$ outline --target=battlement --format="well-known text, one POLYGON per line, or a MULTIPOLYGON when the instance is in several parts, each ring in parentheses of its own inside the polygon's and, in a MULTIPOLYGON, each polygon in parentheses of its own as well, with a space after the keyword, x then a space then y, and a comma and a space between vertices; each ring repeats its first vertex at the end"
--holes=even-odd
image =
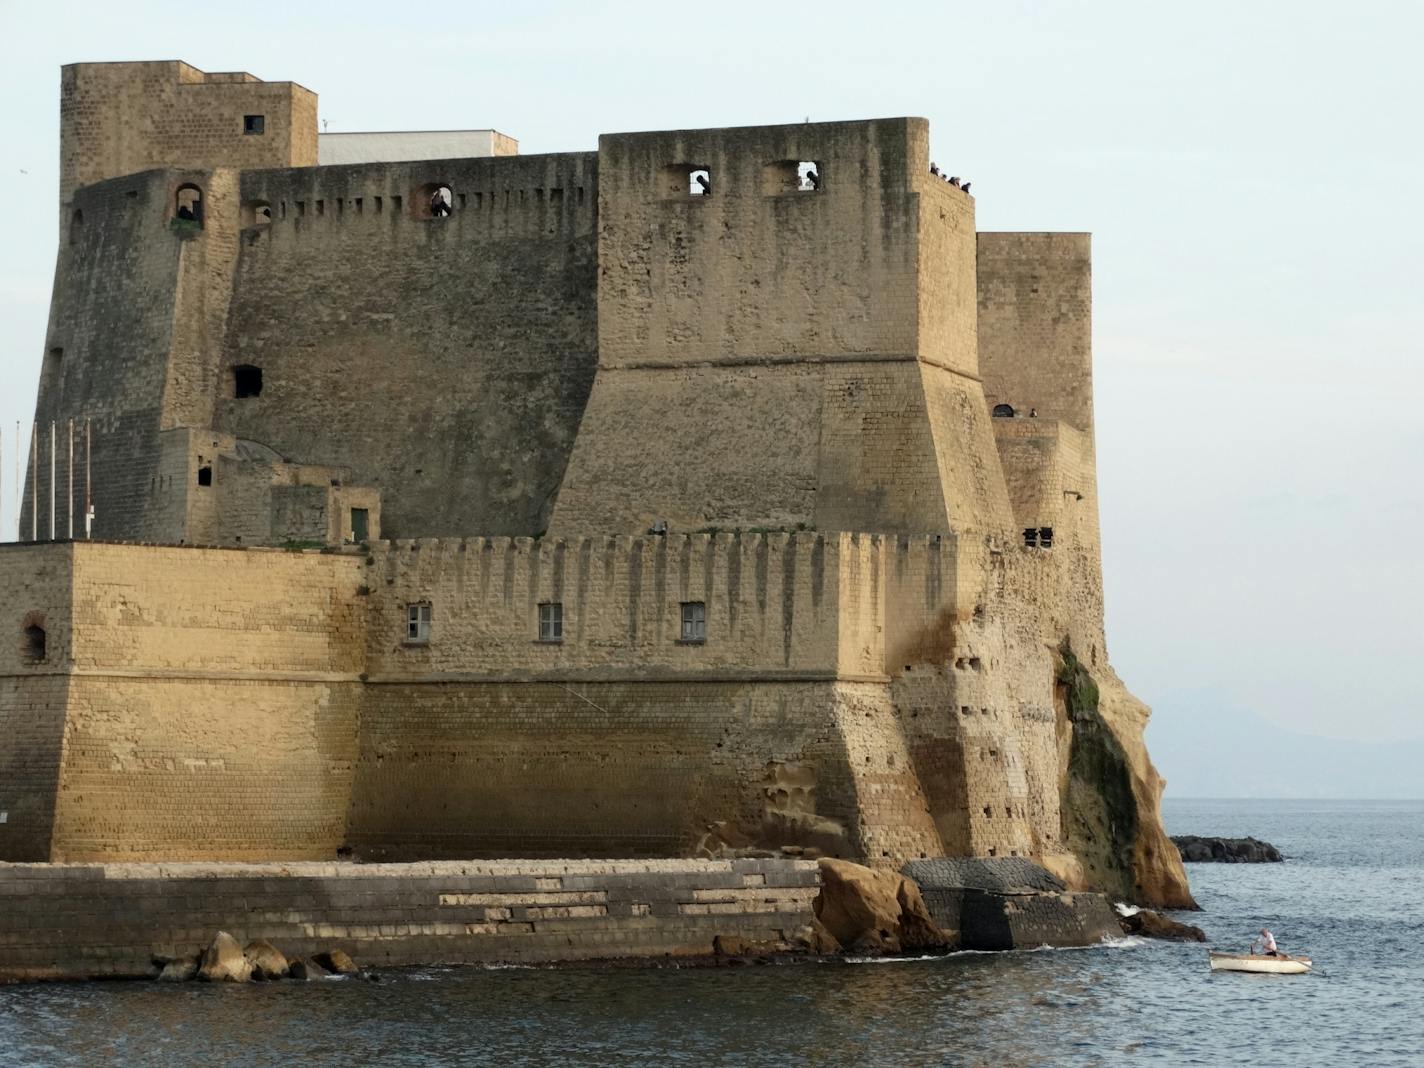
POLYGON ((244 172, 241 183, 243 224, 279 233, 284 226, 294 230, 381 219, 393 224, 406 220, 423 221, 464 238, 547 238, 592 233, 597 203, 597 156, 592 152, 539 155, 483 157, 389 163, 370 163, 244 172), (431 209, 437 198, 445 210, 438 215, 431 209))

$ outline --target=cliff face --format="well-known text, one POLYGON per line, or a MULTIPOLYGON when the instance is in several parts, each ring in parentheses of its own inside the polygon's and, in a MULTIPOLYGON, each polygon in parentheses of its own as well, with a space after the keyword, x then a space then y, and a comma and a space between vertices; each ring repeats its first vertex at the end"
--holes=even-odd
POLYGON ((1161 821, 1160 798, 1165 783, 1152 764, 1142 736, 1150 713, 1144 704, 1129 693, 1111 669, 1100 669, 1101 682, 1083 666, 1065 641, 1056 678, 1055 708, 1064 758, 1061 778, 1063 841, 1082 866, 1075 876, 1083 884, 1116 895, 1122 900, 1172 908, 1196 908, 1178 852, 1167 837, 1161 821))

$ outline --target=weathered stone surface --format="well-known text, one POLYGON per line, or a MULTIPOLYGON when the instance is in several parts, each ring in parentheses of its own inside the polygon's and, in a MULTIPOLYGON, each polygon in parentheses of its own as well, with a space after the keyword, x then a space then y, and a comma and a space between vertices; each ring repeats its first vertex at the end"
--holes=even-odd
POLYGON ((1262 863, 1281 862, 1285 859, 1276 847, 1253 837, 1235 838, 1188 835, 1172 836, 1171 841, 1177 848, 1183 861, 1190 863, 1208 862, 1227 863, 1262 863))
POLYGON ((938 858, 906 862, 903 871, 917 877, 933 920, 942 927, 959 929, 962 948, 1000 950, 1048 945, 1063 946, 1089 945, 1120 934, 1115 914, 1104 895, 1088 892, 1066 892, 1062 881, 1028 858, 938 858))
POLYGON ((961 945, 966 949, 1003 950, 1044 946, 1085 946, 1119 936, 1120 930, 1111 905, 1103 895, 1089 892, 1037 893, 1002 893, 967 891, 962 898, 960 916, 961 945))
POLYGON ((793 952, 795 948, 792 944, 782 940, 754 940, 738 935, 728 935, 718 934, 713 941, 713 951, 716 956, 753 959, 770 957, 793 952))
MULTIPOLYGON (((979 234, 973 199, 929 171, 929 124, 914 118, 699 131, 696 147, 718 193, 691 198, 680 131, 607 135, 596 152, 443 161, 452 212, 431 218, 428 162, 310 168, 316 99, 305 90, 209 76, 180 64, 69 66, 62 81, 62 236, 36 421, 93 420, 96 542, 4 552, 0 589, 52 642, 43 669, 11 642, 0 649, 0 721, 27 724, 0 756, 10 818, 0 849, 6 859, 314 859, 347 847, 364 860, 487 855, 497 849, 750 856, 790 849, 888 864, 930 854, 1050 855, 1067 882, 1131 900, 1189 904, 1179 859, 1164 844, 1156 807, 1161 785, 1140 741, 1147 711, 1116 684, 1103 638, 1091 361, 1091 250, 1087 234, 979 234), (280 98, 290 113, 259 139, 242 135, 234 118, 280 98), (310 542, 336 551, 278 561, 254 546, 310 542), (435 632, 406 643, 410 608, 435 603, 435 632), (826 185, 799 189, 795 159, 814 148, 826 185), (536 644, 538 604, 570 625, 536 644), (696 641, 680 641, 683 609, 706 609, 696 641), (1060 673, 1052 651, 1071 639, 1082 663, 1060 673), (175 198, 202 192, 175 239, 175 198), (114 803, 126 810, 123 839, 102 832, 114 803), (170 769, 202 769, 202 792, 170 769), (143 738, 145 759, 111 762, 143 738), (154 113, 186 120, 154 129, 154 113)), ((42 456, 24 508, 54 496, 42 456)))
POLYGON ((822 887, 813 904, 817 918, 838 943, 852 952, 893 953, 904 950, 946 948, 954 944, 954 934, 941 929, 931 917, 918 888, 911 880, 895 872, 872 869, 833 857, 819 860, 822 887))
POLYGON ((811 923, 797 929, 794 938, 797 943, 808 952, 817 955, 827 955, 841 952, 842 946, 818 918, 813 918, 811 923))
POLYGON ((1203 942, 1207 941, 1207 936, 1201 928, 1191 925, 1181 923, 1152 910, 1141 909, 1119 919, 1122 932, 1139 936, 1166 940, 1203 942))
POLYGON ((359 975, 360 970, 348 954, 339 948, 335 948, 312 955, 312 960, 329 973, 340 975, 359 975))
POLYGON ((251 967, 251 978, 260 981, 266 981, 282 979, 287 977, 289 966, 287 959, 278 949, 265 939, 258 939, 248 944, 245 948, 244 953, 251 967))
POLYGON ((314 961, 307 958, 296 958, 289 962, 288 977, 293 980, 301 981, 322 979, 327 977, 330 973, 314 961))
POLYGON ((251 966, 240 944, 228 932, 218 931, 203 954, 198 974, 201 979, 209 981, 247 982, 251 977, 251 966))
POLYGON ((191 980, 197 976, 201 958, 197 956, 170 959, 163 962, 161 970, 156 979, 163 982, 181 982, 191 980))
POLYGON ((922 891, 946 889, 968 889, 999 892, 1018 891, 1034 891, 1057 892, 1067 889, 1064 883, 1043 867, 1028 858, 942 857, 908 860, 900 870, 915 882, 922 891))

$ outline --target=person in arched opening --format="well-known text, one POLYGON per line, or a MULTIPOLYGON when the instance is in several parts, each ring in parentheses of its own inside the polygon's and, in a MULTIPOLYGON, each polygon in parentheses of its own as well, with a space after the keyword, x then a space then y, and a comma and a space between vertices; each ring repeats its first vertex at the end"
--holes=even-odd
POLYGON ((197 221, 191 203, 185 202, 179 205, 177 212, 177 219, 185 221, 197 221))
POLYGON ((447 198, 445 189, 441 187, 436 189, 432 194, 430 206, 432 217, 444 217, 450 214, 451 206, 447 198))

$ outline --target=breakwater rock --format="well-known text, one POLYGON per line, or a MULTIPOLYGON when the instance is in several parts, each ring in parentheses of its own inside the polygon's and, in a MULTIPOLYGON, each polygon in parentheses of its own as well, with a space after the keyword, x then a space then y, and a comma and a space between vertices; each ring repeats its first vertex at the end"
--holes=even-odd
POLYGON ((1253 837, 1231 838, 1189 835, 1172 836, 1171 841, 1177 847, 1183 862, 1252 863, 1280 862, 1285 859, 1276 847, 1253 837))
POLYGON ((1185 941, 1206 942, 1208 937, 1200 927, 1181 923, 1152 910, 1141 909, 1120 917, 1120 923, 1123 933, 1145 937, 1173 941, 1185 941))
POLYGON ((934 921, 943 928, 957 928, 962 949, 1003 950, 1043 946, 1084 946, 1121 936, 1121 929, 1107 896, 1097 892, 1069 892, 1065 884, 1044 868, 1025 858, 941 858, 909 861, 902 870, 918 884, 934 921))
POLYGON ((325 950, 308 959, 287 957, 269 941, 261 938, 253 940, 244 948, 229 932, 217 931, 201 954, 172 957, 157 956, 152 959, 157 981, 176 982, 196 979, 211 982, 268 982, 286 979, 303 980, 323 978, 334 975, 374 978, 358 968, 349 955, 341 949, 325 950))
POLYGON ((847 861, 825 858, 818 862, 822 888, 813 903, 816 920, 842 947, 853 953, 892 954, 910 950, 950 949, 957 944, 957 931, 944 929, 933 919, 916 883, 904 875, 891 871, 873 869, 847 861))

